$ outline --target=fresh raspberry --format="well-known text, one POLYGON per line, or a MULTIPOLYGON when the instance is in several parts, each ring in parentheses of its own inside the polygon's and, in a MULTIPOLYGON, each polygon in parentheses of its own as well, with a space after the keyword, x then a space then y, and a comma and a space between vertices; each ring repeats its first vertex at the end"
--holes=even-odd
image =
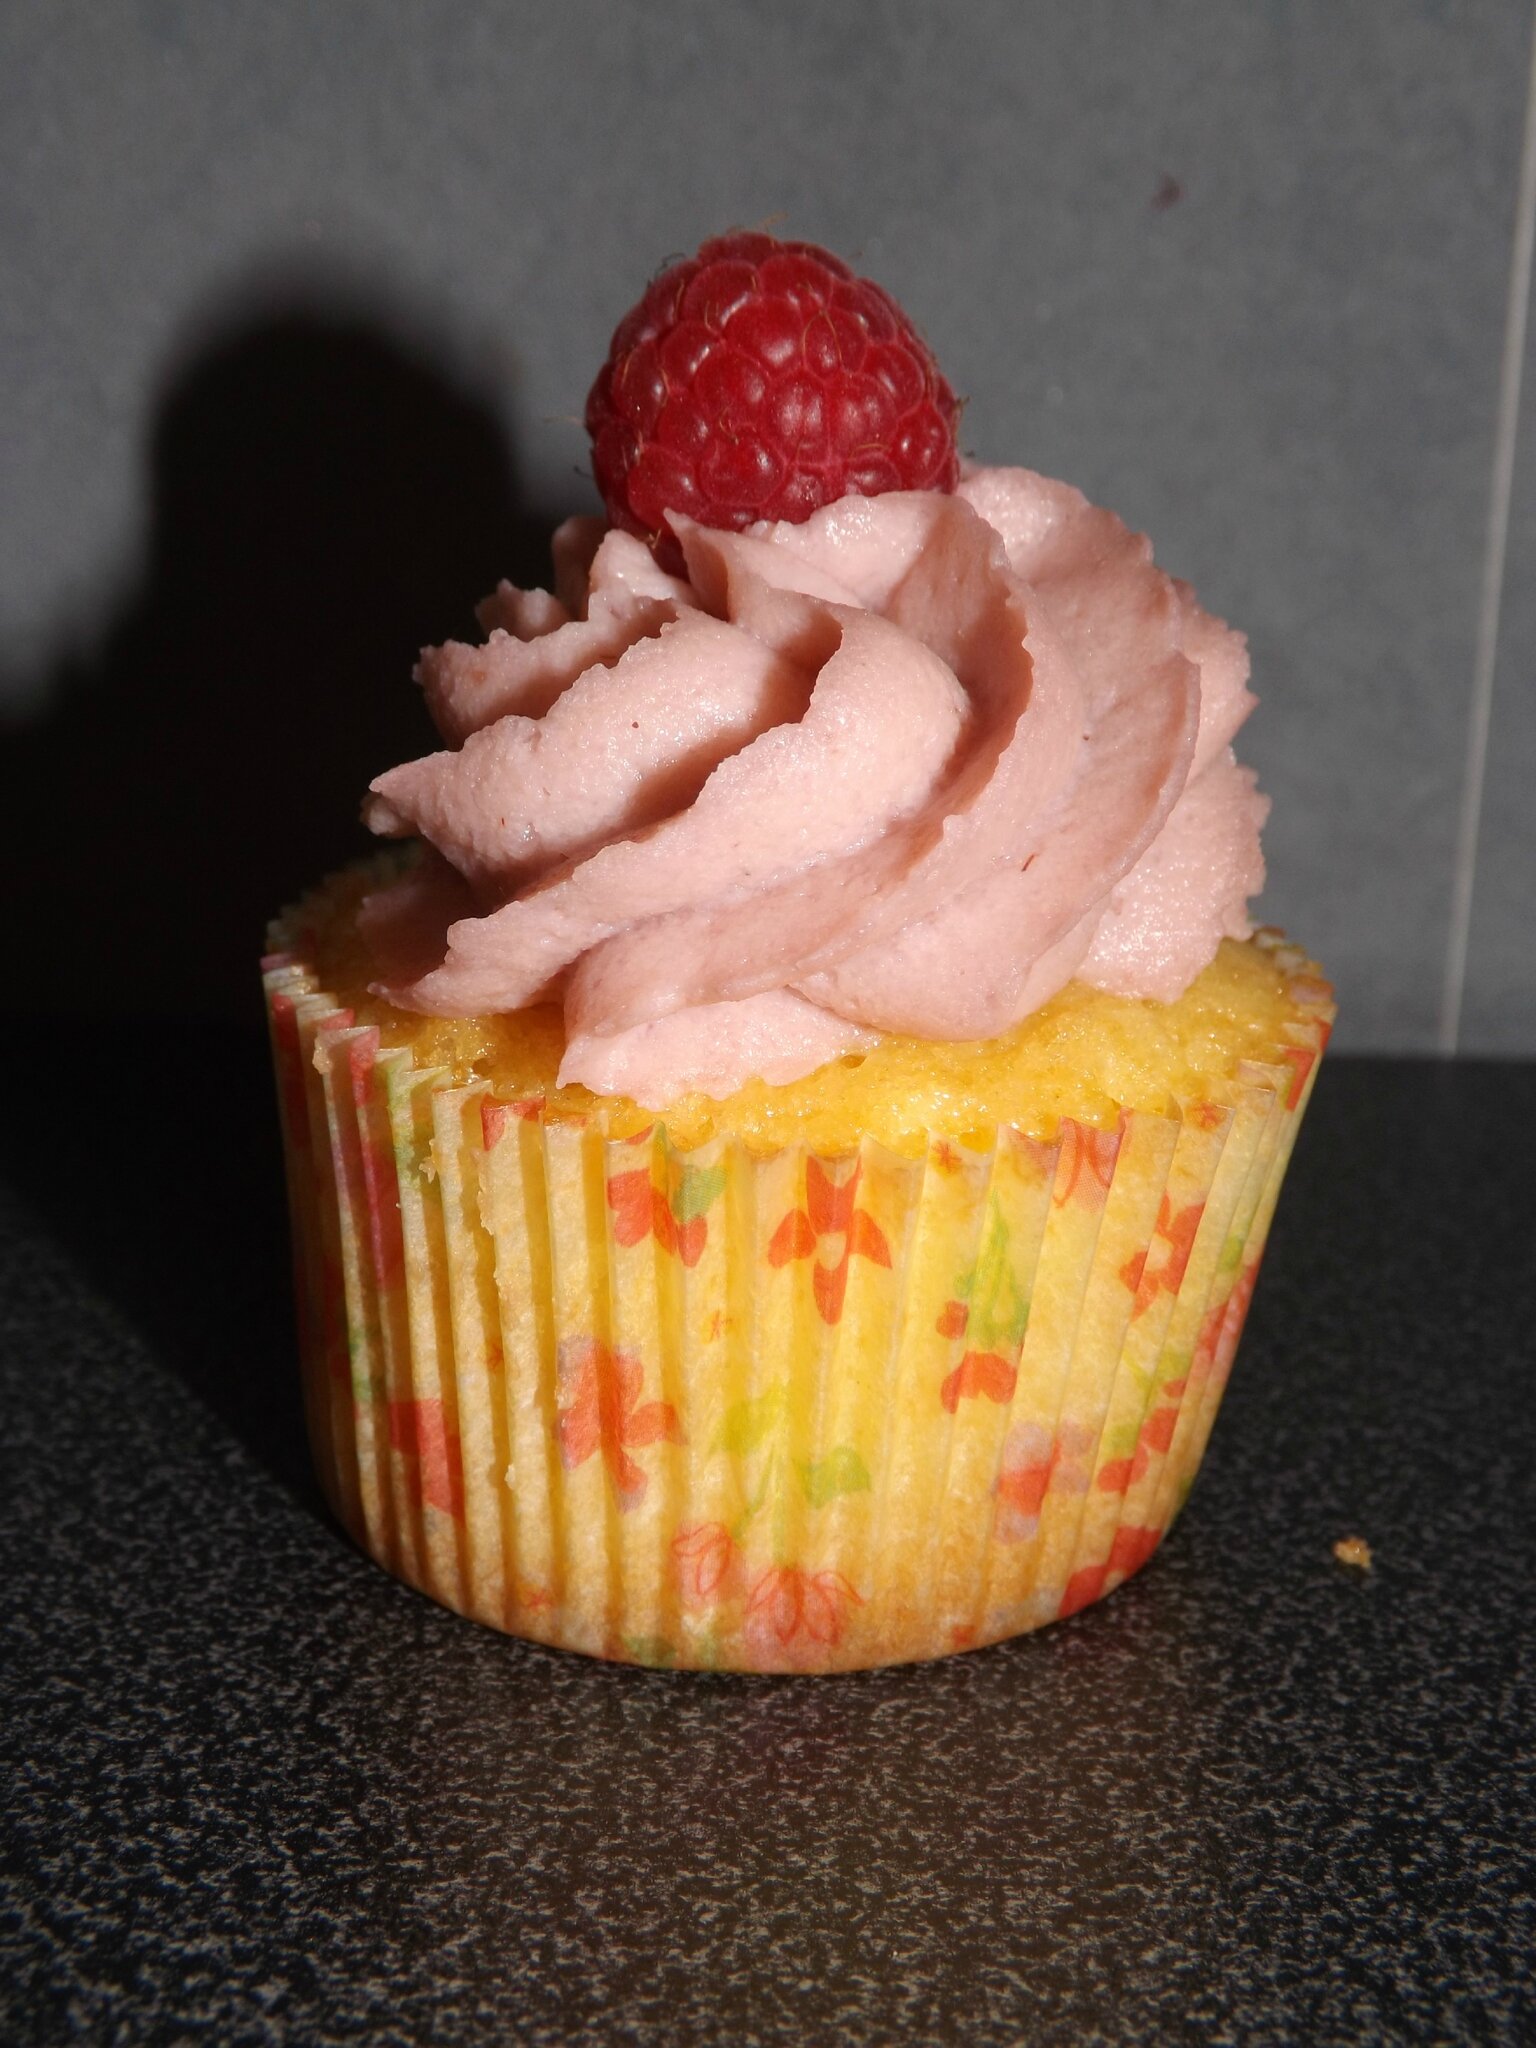
POLYGON ((841 496, 902 489, 953 490, 958 478, 957 402, 928 348, 889 294, 816 245, 738 232, 705 242, 696 255, 665 270, 619 325, 585 407, 598 483, 612 523, 649 539, 668 568, 681 567, 680 550, 663 523, 670 510, 710 526, 737 531, 760 519, 799 521, 841 496))

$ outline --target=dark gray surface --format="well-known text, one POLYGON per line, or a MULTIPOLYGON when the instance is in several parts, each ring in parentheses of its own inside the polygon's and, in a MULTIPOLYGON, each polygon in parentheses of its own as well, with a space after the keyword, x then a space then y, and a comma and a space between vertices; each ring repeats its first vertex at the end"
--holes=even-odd
MULTIPOLYGON (((533 524, 588 503, 581 405, 614 323, 663 256, 727 225, 776 219, 864 264, 907 303, 968 402, 967 448, 1070 477, 1154 535, 1161 557, 1252 636, 1261 706, 1244 746, 1275 798, 1265 916, 1302 933, 1342 982, 1342 1047, 1429 1051, 1440 1006, 1494 451, 1500 357, 1532 17, 1529 0, 1071 0, 836 0, 466 0, 427 9, 383 1, 12 0, 0 13, 0 441, 0 704, 27 705, 75 740, 94 688, 132 694, 120 636, 145 609, 188 606, 157 448, 167 420, 220 351, 262 342, 283 312, 361 324, 476 400, 533 524)), ((457 487, 408 431, 397 464, 435 520, 485 514, 453 580, 420 582, 410 521, 359 536, 343 502, 332 585, 357 632, 316 670, 365 669, 376 693, 404 692, 417 641, 461 630, 484 581, 538 567, 475 474, 457 487)), ((1536 1052, 1536 994, 1525 972, 1531 841, 1491 805, 1468 993, 1469 1046, 1536 1052)), ((294 592, 281 545, 206 498, 198 514, 238 528, 243 557, 183 649, 190 686, 233 691, 253 613, 267 615, 270 665, 305 643, 315 592, 294 592)), ((1498 684, 1497 761, 1536 745, 1536 622, 1512 607, 1498 684)), ((281 439, 289 384, 258 376, 222 393, 281 439)), ((377 753, 313 815, 349 822, 377 753)), ((117 756, 104 745, 92 797, 108 805, 117 756)), ((271 856, 268 898, 309 878, 271 856)), ((1510 555, 1512 593, 1528 580, 1529 546, 1510 555)), ((363 460, 355 497, 378 495, 376 465, 363 460)))
POLYGON ((1146 1572, 1100 1607, 1031 1639, 928 1667, 828 1681, 694 1679, 606 1668, 512 1643, 439 1611, 353 1554, 314 1503, 296 1434, 276 1184, 259 1047, 217 1033, 203 1038, 205 1071, 225 1077, 218 1130, 166 1129, 156 1064, 130 1039, 110 1075, 69 1037, 5 1121, 0 1496, 7 1523, 1 1722, 9 1755, 0 1922, 0 2034, 7 2042, 938 2041, 1523 2042, 1536 2035, 1536 1865, 1531 1586, 1536 1564, 1536 1420, 1531 1403, 1536 1067, 1326 1064, 1208 1465, 1175 1537, 1146 1572), (1377 1550, 1367 1578, 1334 1563, 1333 1540, 1361 1533, 1377 1550))

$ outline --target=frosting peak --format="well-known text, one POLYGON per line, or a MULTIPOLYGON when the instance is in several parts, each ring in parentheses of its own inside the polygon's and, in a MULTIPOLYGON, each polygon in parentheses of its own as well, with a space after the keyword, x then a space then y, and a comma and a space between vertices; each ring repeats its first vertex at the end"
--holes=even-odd
POLYGON ((402 1006, 448 1015, 507 1010, 562 996, 569 1038, 560 1077, 660 1108, 688 1090, 724 1095, 753 1075, 787 1081, 887 1030, 953 1040, 996 1035, 1076 976, 1121 994, 1175 998, 1229 936, 1247 936, 1246 900, 1264 878, 1257 833, 1267 807, 1229 745, 1250 707, 1245 644, 1153 564, 1149 544, 1073 490, 1023 470, 980 469, 957 492, 849 497, 798 523, 721 533, 673 518, 689 573, 670 578, 632 536, 573 520, 555 536, 558 596, 503 587, 480 609, 486 644, 429 649, 418 672, 448 750, 389 771, 374 782, 364 815, 376 832, 424 837, 438 858, 367 904, 385 994, 402 1006))

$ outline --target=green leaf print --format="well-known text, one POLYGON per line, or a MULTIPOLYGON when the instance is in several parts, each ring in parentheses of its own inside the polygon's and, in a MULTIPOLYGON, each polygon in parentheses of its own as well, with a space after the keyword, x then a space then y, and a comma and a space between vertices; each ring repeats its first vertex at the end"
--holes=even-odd
POLYGON ((678 1654, 674 1646, 663 1637, 648 1637, 624 1638, 624 1647, 628 1655, 637 1663, 652 1668, 667 1669, 674 1665, 678 1654))
POLYGON ((974 1348, 1007 1352, 1021 1343, 1029 1317, 1029 1296, 1019 1285, 1009 1253, 1011 1233, 995 1197, 990 1204, 980 1252, 976 1264, 957 1285, 956 1295, 970 1305, 969 1338, 974 1348))
POLYGON ((673 1202, 674 1215, 679 1223, 686 1224, 706 1212, 724 1191, 726 1176, 724 1167, 718 1165, 707 1168, 687 1167, 682 1173, 679 1191, 673 1202))
POLYGON ((1166 1352, 1158 1362, 1156 1377, 1159 1387, 1166 1383, 1188 1377, 1192 1364, 1192 1353, 1188 1351, 1166 1352))
POLYGON ((843 1445, 835 1448, 822 1459, 801 1464, 799 1470, 807 1501, 812 1508, 820 1508, 839 1496, 872 1489, 870 1475, 858 1451, 851 1445, 843 1445))
POLYGON ((715 1447, 716 1451, 726 1451, 742 1457, 751 1456, 787 1414, 787 1384, 780 1382, 770 1387, 759 1396, 733 1404, 727 1411, 715 1447))

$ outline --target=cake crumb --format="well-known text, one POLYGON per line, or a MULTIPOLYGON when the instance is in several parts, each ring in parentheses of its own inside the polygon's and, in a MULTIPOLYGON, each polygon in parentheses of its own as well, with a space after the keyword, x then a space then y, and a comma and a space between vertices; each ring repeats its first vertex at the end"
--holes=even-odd
POLYGON ((1349 1536, 1336 1541, 1333 1546, 1333 1555, 1343 1565, 1363 1571, 1370 1571, 1372 1567, 1372 1553, 1370 1545, 1360 1536, 1349 1536))

